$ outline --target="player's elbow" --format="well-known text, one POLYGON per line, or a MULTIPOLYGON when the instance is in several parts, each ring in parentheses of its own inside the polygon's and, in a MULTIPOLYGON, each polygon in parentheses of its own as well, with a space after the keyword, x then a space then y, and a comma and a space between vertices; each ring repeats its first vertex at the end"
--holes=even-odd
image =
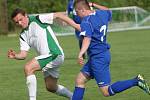
POLYGON ((24 60, 26 57, 26 55, 21 55, 19 54, 15 56, 15 59, 20 60, 24 60))
POLYGON ((26 58, 27 57, 24 57, 20 58, 20 60, 25 60, 26 58))
POLYGON ((18 59, 19 57, 21 61, 22 60, 26 59, 27 55, 27 51, 21 51, 18 55, 18 59))

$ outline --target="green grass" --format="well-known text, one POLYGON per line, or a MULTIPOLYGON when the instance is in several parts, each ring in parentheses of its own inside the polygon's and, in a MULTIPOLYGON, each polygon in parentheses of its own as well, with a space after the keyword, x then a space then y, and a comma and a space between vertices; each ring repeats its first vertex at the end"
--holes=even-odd
MULTIPOLYGON (((150 68, 150 30, 140 30, 136 31, 132 31, 120 32, 109 33, 108 40, 108 41, 111 45, 111 52, 112 56, 111 69, 112 82, 119 80, 129 79, 135 77, 138 73, 144 74, 144 75, 148 81, 147 81, 150 85, 150 72, 149 74, 150 68)), ((26 60, 22 61, 11 60, 7 58, 7 50, 11 48, 12 48, 17 51, 19 50, 19 46, 18 37, 2 37, 1 35, 0 40, 0 94, 0 100, 28 100, 28 96, 26 87, 23 69, 24 64, 36 55, 33 51, 29 52, 29 56, 26 60)), ((64 85, 70 89, 72 92, 74 88, 74 80, 81 67, 77 64, 78 46, 78 44, 75 38, 75 36, 67 36, 65 37, 58 37, 59 41, 63 48, 66 56, 64 64, 61 67, 59 83, 64 85)), ((141 90, 137 87, 135 87, 129 90, 123 92, 112 97, 103 97, 101 93, 99 91, 95 81, 91 80, 92 81, 89 81, 86 87, 86 91, 84 96, 84 100, 149 100, 150 96, 146 94, 141 90)), ((38 85, 38 100, 66 100, 66 98, 60 97, 46 91, 43 79, 43 76, 41 72, 37 72, 36 75, 37 75, 38 85)))

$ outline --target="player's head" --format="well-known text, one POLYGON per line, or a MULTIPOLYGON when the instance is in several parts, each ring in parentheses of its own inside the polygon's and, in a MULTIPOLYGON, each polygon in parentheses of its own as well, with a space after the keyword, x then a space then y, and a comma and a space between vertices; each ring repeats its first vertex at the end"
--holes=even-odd
POLYGON ((87 15, 87 11, 91 10, 90 9, 90 8, 89 4, 87 0, 76 0, 75 3, 75 9, 78 16, 83 17, 87 15))
POLYGON ((11 15, 12 20, 18 25, 23 28, 26 28, 28 26, 29 20, 27 15, 25 11, 21 9, 18 8, 14 10, 11 15))

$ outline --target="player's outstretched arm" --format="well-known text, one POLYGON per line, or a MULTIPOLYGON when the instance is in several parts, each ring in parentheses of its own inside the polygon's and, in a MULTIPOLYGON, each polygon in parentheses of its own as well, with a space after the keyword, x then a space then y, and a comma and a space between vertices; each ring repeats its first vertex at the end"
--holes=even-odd
POLYGON ((105 6, 100 5, 92 2, 89 2, 90 7, 94 7, 98 9, 104 10, 108 10, 110 9, 105 6))
POLYGON ((23 51, 23 50, 18 53, 17 54, 14 50, 10 49, 9 51, 8 49, 8 55, 7 53, 8 57, 8 58, 12 59, 23 60, 25 59, 27 55, 27 51, 23 51))
POLYGON ((55 13, 54 14, 54 18, 58 18, 63 21, 65 22, 74 28, 80 31, 81 30, 80 25, 81 24, 76 24, 73 20, 63 13, 61 12, 57 12, 55 13))

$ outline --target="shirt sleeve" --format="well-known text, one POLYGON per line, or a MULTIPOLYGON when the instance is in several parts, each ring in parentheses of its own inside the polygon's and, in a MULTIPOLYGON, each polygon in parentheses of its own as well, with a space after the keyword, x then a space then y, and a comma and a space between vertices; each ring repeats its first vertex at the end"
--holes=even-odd
POLYGON ((80 36, 84 36, 91 37, 92 35, 92 27, 90 23, 85 22, 80 24, 81 30, 80 36))
POLYGON ((108 21, 111 21, 112 19, 112 11, 110 10, 108 10, 109 18, 108 16, 108 21))
POLYGON ((54 13, 47 13, 49 14, 45 14, 39 15, 39 19, 42 23, 53 24, 53 17, 54 13))
POLYGON ((30 47, 27 43, 23 37, 24 36, 20 36, 20 50, 22 50, 29 51, 30 47))

